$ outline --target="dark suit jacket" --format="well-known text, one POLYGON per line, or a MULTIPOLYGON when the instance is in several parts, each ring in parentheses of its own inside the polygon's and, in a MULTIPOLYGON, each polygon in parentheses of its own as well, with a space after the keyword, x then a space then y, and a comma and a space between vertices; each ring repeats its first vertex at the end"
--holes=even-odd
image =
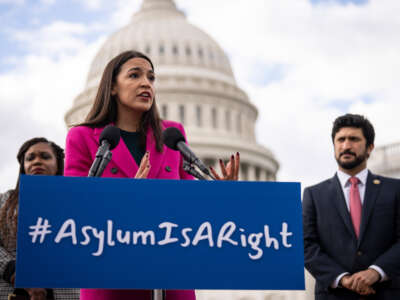
POLYGON ((303 204, 304 247, 305 251, 305 265, 307 269, 316 279, 316 285, 315 289, 316 299, 400 299, 400 180, 375 175, 369 172, 367 179, 365 195, 362 211, 362 216, 360 232, 360 239, 356 237, 339 180, 336 175, 332 178, 304 190, 303 204), (359 271, 367 269, 371 265, 378 265, 391 280, 373 285, 377 292, 376 296, 362 297, 344 288, 333 289, 329 287, 341 273, 348 272, 352 274, 359 271))

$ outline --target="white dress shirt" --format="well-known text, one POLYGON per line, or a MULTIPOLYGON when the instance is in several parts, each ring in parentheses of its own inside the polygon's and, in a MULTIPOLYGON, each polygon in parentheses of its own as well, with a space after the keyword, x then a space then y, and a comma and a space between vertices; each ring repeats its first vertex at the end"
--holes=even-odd
MULTIPOLYGON (((338 178, 343 191, 348 211, 350 211, 350 190, 351 184, 349 180, 352 176, 349 175, 339 170, 338 169, 337 174, 338 178)), ((353 177, 358 177, 359 183, 358 187, 360 195, 361 203, 363 206, 365 195, 366 183, 368 175, 368 169, 365 169, 360 172, 353 177)))
MULTIPOLYGON (((350 211, 350 190, 351 184, 349 180, 352 176, 349 175, 339 170, 338 169, 337 174, 344 196, 346 204, 348 211, 350 211)), ((365 195, 367 178, 368 176, 368 170, 369 169, 365 168, 353 177, 357 177, 359 181, 358 187, 360 195, 361 203, 363 206, 365 195)), ((380 267, 372 264, 369 268, 373 269, 379 273, 381 277, 381 281, 387 280, 388 278, 384 271, 380 267)), ((339 275, 331 285, 332 288, 337 288, 342 277, 350 273, 346 272, 339 275)))

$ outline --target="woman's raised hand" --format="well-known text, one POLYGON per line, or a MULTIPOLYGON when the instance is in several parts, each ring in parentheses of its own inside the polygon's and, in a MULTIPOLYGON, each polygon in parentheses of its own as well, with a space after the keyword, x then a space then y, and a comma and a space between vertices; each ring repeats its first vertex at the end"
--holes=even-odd
POLYGON ((149 158, 150 154, 149 151, 146 151, 146 152, 142 159, 138 170, 135 176, 136 179, 143 179, 147 178, 149 172, 151 167, 149 158))
POLYGON ((222 176, 219 175, 214 168, 210 166, 210 170, 215 178, 218 180, 233 180, 237 181, 239 178, 240 158, 239 152, 237 152, 236 155, 231 155, 230 160, 226 166, 225 166, 224 162, 220 159, 219 162, 222 175, 222 176))

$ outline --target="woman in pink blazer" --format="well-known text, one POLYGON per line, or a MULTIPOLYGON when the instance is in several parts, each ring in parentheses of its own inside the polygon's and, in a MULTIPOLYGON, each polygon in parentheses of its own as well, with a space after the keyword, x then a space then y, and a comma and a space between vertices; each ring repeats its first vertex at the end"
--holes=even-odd
MULTIPOLYGON (((105 68, 94 103, 84 123, 70 129, 67 136, 66 147, 65 176, 87 176, 99 145, 98 141, 100 134, 106 125, 112 124, 120 129, 122 138, 113 152, 112 159, 103 172, 102 177, 156 178, 161 179, 193 179, 182 168, 182 159, 179 152, 167 148, 162 141, 162 132, 166 127, 175 126, 184 134, 184 130, 181 124, 170 121, 162 121, 159 116, 155 100, 154 80, 155 80, 154 68, 150 59, 142 53, 134 51, 128 51, 122 53, 110 61, 105 68)), ((81 300, 112 300, 120 299, 151 300, 151 292, 147 290, 121 290, 81 289, 81 300)), ((213 172, 218 179, 234 180, 238 178, 239 154, 232 156, 228 168, 221 161, 222 177, 213 172)), ((195 300, 195 293, 191 290, 168 290, 166 294, 167 300, 195 300)))
MULTIPOLYGON (((162 145, 162 152, 158 152, 156 148, 156 142, 153 134, 153 130, 149 128, 146 135, 146 144, 145 148, 148 154, 144 156, 141 165, 143 169, 139 172, 139 167, 122 138, 116 148, 112 151, 113 155, 111 160, 103 172, 102 177, 115 177, 124 178, 126 177, 135 178, 180 179, 192 179, 192 176, 183 171, 182 166, 182 160, 179 152, 162 145)), ((78 126, 70 129, 67 136, 66 145, 66 153, 65 176, 79 176, 86 177, 93 162, 99 145, 99 137, 104 127, 93 128, 86 126, 78 126)), ((184 134, 183 126, 179 123, 171 121, 161 121, 162 129, 173 126, 178 128, 184 134)))

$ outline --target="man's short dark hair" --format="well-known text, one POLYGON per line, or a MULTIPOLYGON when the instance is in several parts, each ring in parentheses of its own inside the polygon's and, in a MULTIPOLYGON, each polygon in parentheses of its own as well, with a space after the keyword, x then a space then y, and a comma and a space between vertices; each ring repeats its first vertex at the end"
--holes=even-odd
POLYGON ((375 132, 373 126, 368 119, 361 115, 355 114, 346 114, 339 117, 334 121, 332 131, 332 139, 333 143, 336 134, 341 128, 348 127, 361 128, 364 136, 366 140, 366 145, 367 147, 374 144, 375 132))

